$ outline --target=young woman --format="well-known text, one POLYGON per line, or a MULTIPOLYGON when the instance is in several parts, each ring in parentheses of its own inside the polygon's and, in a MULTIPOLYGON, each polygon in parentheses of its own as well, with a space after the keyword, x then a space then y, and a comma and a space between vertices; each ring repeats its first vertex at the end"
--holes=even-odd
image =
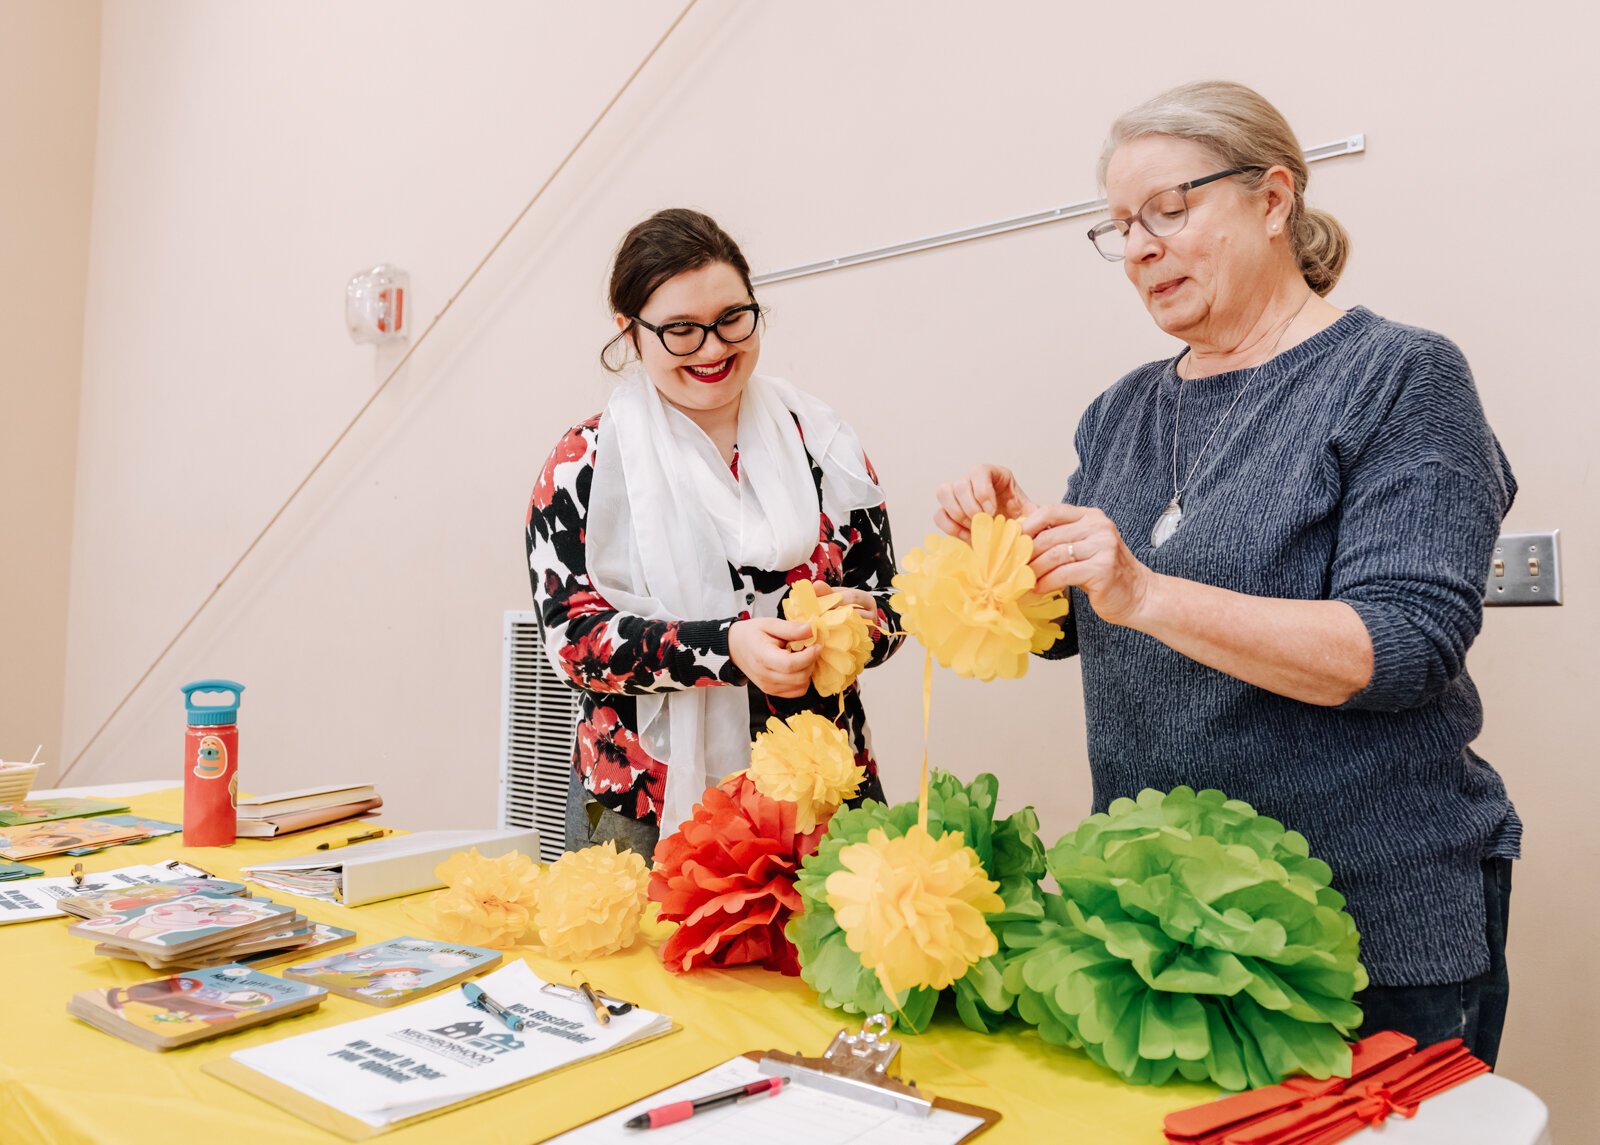
POLYGON ((895 563, 883 496, 854 432, 825 404, 779 380, 757 375, 762 325, 746 261, 735 242, 710 218, 693 210, 662 210, 629 231, 617 252, 608 292, 618 332, 601 354, 606 368, 623 373, 603 412, 568 430, 546 462, 530 500, 525 533, 533 592, 552 663, 582 693, 568 811, 568 848, 612 839, 649 856, 663 825, 669 832, 688 816, 707 785, 748 764, 750 741, 770 717, 812 710, 838 720, 869 776, 861 795, 882 796, 860 696, 854 684, 840 697, 820 697, 809 683, 817 649, 788 650, 810 627, 778 618, 788 586, 803 579, 844 597, 875 625, 870 666, 884 661, 899 646, 887 601, 895 563))

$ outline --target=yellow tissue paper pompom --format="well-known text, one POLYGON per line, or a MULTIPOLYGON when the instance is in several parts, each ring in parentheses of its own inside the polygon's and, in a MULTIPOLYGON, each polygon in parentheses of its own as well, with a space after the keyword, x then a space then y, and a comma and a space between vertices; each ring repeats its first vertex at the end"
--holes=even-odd
POLYGON ((871 830, 866 842, 846 846, 839 853, 841 868, 827 877, 825 895, 851 950, 860 955, 863 966, 874 970, 887 995, 914 988, 944 989, 963 976, 978 959, 997 953, 997 938, 983 915, 1000 911, 1005 904, 996 891, 999 884, 987 878, 979 858, 957 831, 934 837, 920 824, 914 824, 904 835, 890 839, 882 828, 871 830))
POLYGON ((897 591, 889 603, 900 615, 903 629, 918 638, 942 664, 963 676, 984 680, 1025 675, 1029 653, 1048 650, 1064 634, 1057 620, 1069 612, 1070 602, 1060 594, 1042 595, 1033 591, 1036 579, 1029 566, 1034 544, 1015 520, 979 514, 971 521, 971 544, 940 534, 929 534, 922 549, 905 554, 904 570, 892 580, 897 591))
POLYGON ((771 799, 795 803, 795 832, 804 836, 815 829, 821 817, 856 795, 866 770, 856 763, 847 734, 822 715, 803 711, 782 722, 776 717, 768 718, 767 729, 756 737, 747 774, 759 792, 771 799))
POLYGON ((475 848, 452 856, 437 867, 434 875, 448 887, 431 898, 435 925, 445 941, 500 948, 516 945, 531 928, 540 870, 530 857, 514 851, 494 859, 483 857, 475 848))
POLYGON ((835 593, 819 596, 812 582, 803 580, 792 584, 782 603, 785 620, 811 624, 812 636, 789 643, 790 651, 798 651, 820 642, 821 652, 813 668, 812 682, 820 696, 839 694, 854 681, 864 668, 871 654, 871 636, 868 622, 840 595, 835 593))
POLYGON ((613 841, 565 854, 546 869, 540 879, 538 902, 533 921, 544 954, 556 959, 580 960, 612 953, 630 946, 638 936, 647 895, 648 875, 645 859, 633 851, 618 851, 613 841))

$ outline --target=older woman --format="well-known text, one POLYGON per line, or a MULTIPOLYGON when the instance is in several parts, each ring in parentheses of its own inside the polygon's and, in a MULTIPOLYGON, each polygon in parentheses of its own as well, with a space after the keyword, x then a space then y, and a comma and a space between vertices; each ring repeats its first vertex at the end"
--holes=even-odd
POLYGON ((1482 707, 1463 660, 1478 629, 1489 555, 1516 488, 1460 350, 1443 336, 1327 302, 1349 248, 1340 224, 1303 203, 1307 171, 1297 139, 1279 112, 1253 90, 1229 83, 1179 87, 1129 112, 1114 123, 1099 167, 1112 217, 1089 231, 1100 256, 1119 264, 1159 328, 1186 343, 1179 355, 1133 369, 1090 404, 1074 438, 1079 464, 1059 505, 1038 506, 1003 467, 984 465, 939 491, 938 526, 958 536, 979 510, 1025 518, 1041 589, 1072 589, 1074 622, 1052 656, 1081 655, 1095 809, 1146 787, 1216 787, 1301 831, 1331 867, 1360 929, 1371 986, 1362 996, 1366 1030, 1397 1028, 1426 1043, 1457 1035, 1493 1063, 1508 995, 1504 952, 1511 865, 1522 828, 1498 774, 1468 747, 1482 726, 1482 707))

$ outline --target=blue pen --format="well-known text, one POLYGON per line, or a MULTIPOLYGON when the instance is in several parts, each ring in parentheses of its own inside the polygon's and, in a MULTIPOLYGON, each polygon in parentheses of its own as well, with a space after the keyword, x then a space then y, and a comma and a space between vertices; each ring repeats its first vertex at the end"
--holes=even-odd
POLYGON ((521 1032, 525 1027, 526 1023, 524 1019, 498 1003, 473 982, 463 982, 461 988, 471 1006, 482 1010, 501 1021, 506 1027, 515 1032, 521 1032))

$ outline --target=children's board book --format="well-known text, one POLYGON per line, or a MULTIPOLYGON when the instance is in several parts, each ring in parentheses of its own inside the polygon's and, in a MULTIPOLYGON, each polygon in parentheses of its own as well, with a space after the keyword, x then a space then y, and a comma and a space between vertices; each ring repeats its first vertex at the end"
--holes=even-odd
POLYGON ((60 905, 63 899, 103 890, 132 887, 163 881, 207 877, 205 871, 176 860, 163 863, 131 866, 86 874, 81 877, 61 876, 33 879, 15 886, 0 886, 0 924, 58 917, 65 913, 60 905))
POLYGON ((141 904, 72 924, 67 933, 125 947, 139 953, 160 954, 168 957, 216 944, 226 939, 284 927, 296 912, 292 907, 261 899, 240 899, 229 895, 200 892, 165 901, 141 904))
POLYGON ((96 849, 114 843, 148 837, 142 828, 121 825, 88 818, 78 818, 18 825, 0 828, 0 857, 19 860, 55 855, 77 848, 96 849))
POLYGON ((498 965, 504 956, 496 950, 411 937, 403 937, 288 966, 283 972, 292 978, 322 986, 331 992, 374 1005, 386 1007, 411 1000, 455 984, 498 965))
POLYGON ((65 797, 0 803, 0 827, 62 819, 95 816, 103 813, 128 811, 130 805, 125 801, 65 797))
POLYGON ((243 884, 215 878, 192 878, 169 881, 154 881, 75 894, 61 899, 59 905, 64 912, 80 918, 89 918, 118 912, 148 903, 161 902, 197 893, 219 894, 245 898, 251 897, 248 888, 243 884))
POLYGON ((327 995, 323 988, 285 980, 239 964, 228 964, 108 989, 94 989, 73 995, 67 1011, 102 1030, 150 1050, 166 1050, 316 1008, 327 995))

